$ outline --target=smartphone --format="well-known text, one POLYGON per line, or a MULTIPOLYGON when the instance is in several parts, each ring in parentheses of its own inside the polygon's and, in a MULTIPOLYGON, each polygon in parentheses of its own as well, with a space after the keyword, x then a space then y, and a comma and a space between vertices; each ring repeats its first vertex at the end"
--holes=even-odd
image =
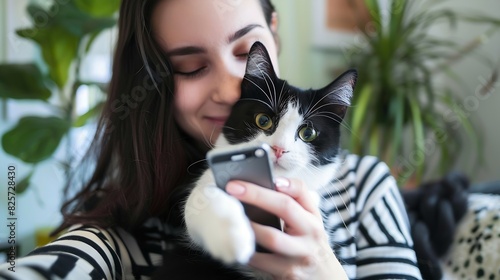
MULTIPOLYGON (((271 149, 269 145, 265 143, 253 146, 235 146, 227 148, 220 148, 211 150, 207 154, 207 161, 213 173, 217 186, 225 191, 226 184, 231 180, 240 180, 250 182, 268 189, 275 190, 275 186, 272 171, 272 164, 269 156, 271 149)), ((264 210, 254 206, 243 203, 245 212, 249 219, 260 224, 274 227, 283 231, 280 218, 264 210)))

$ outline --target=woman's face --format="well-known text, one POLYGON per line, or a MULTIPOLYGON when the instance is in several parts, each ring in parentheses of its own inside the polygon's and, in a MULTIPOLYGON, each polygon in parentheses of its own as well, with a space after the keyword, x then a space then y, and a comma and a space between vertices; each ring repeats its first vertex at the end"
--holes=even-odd
MULTIPOLYGON (((175 90, 175 117, 177 122, 183 130, 196 139, 208 146, 216 140, 220 133, 223 125, 230 113, 231 107, 240 98, 240 84, 245 72, 248 51, 254 42, 261 41, 267 48, 277 72, 277 48, 270 28, 267 24, 261 7, 258 0, 233 1, 229 0, 166 0, 160 2, 153 13, 152 22, 156 39, 170 59, 174 70, 175 90)), ((276 31, 277 23, 274 17, 271 28, 276 31)))

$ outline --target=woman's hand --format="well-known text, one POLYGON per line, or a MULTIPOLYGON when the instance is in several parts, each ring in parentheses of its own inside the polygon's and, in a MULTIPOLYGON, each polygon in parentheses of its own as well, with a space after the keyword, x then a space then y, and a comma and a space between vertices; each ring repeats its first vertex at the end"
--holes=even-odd
POLYGON ((239 181, 233 181, 227 184, 227 192, 243 202, 257 206, 283 219, 285 226, 285 232, 255 223, 252 224, 258 243, 274 253, 255 253, 249 264, 258 269, 273 275, 275 279, 347 279, 345 272, 329 246, 327 236, 324 230, 321 215, 317 205, 317 200, 301 181, 278 178, 276 182, 277 191, 270 190, 250 183, 239 181))

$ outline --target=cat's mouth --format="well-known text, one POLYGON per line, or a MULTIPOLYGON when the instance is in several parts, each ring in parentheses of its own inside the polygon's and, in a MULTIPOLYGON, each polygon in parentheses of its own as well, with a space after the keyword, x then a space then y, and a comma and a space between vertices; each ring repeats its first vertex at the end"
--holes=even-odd
POLYGON ((275 158, 273 161, 273 165, 274 169, 275 170, 279 172, 279 171, 283 171, 283 172, 287 170, 287 168, 286 168, 280 163, 278 159, 275 158))

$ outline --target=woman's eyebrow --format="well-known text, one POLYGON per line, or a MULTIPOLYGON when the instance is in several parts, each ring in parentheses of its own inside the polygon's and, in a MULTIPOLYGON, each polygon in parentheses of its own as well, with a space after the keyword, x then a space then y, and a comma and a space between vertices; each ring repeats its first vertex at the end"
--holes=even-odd
POLYGON ((183 47, 177 48, 167 52, 166 54, 168 57, 175 56, 191 55, 192 54, 206 53, 207 51, 205 48, 196 46, 185 46, 187 47, 183 47))
POLYGON ((227 42, 230 43, 231 43, 242 37, 248 33, 255 28, 262 28, 262 25, 256 24, 250 24, 240 29, 230 36, 228 38, 227 42))
MULTIPOLYGON (((169 51, 165 54, 169 57, 176 56, 178 56, 190 55, 195 54, 206 53, 207 51, 205 48, 197 46, 188 46, 184 47, 180 47, 169 51)), ((248 33, 252 30, 256 28, 262 28, 262 25, 256 24, 250 24, 238 30, 233 34, 228 37, 227 42, 230 43, 234 42, 248 33)))

